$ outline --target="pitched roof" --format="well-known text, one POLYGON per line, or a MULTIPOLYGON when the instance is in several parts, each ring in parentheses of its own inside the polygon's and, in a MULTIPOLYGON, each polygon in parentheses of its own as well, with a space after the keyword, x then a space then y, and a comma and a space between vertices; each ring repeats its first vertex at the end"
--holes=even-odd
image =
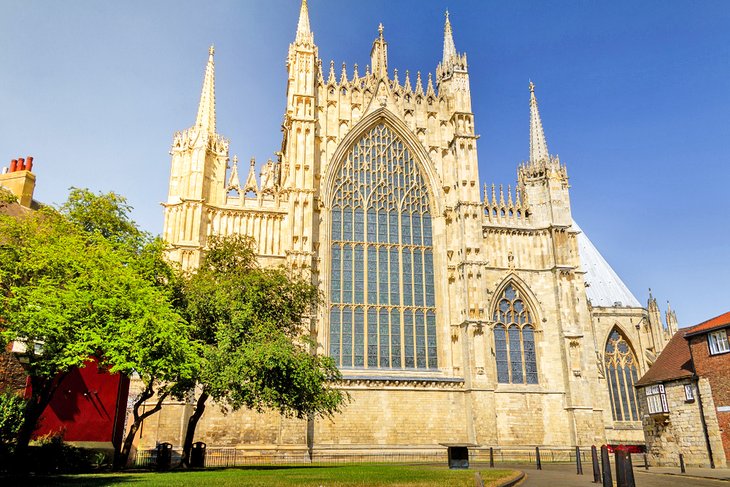
POLYGON ((679 330, 672 337, 654 363, 649 369, 635 384, 637 386, 644 386, 656 383, 679 379, 693 376, 693 366, 688 343, 684 338, 685 334, 685 330, 679 330))
POLYGON ((730 327, 730 311, 701 323, 690 328, 684 330, 684 336, 688 337, 726 327, 730 327))
POLYGON ((583 269, 585 270, 586 294, 593 307, 643 307, 638 301, 581 229, 574 220, 572 227, 580 232, 577 236, 579 254, 583 269))

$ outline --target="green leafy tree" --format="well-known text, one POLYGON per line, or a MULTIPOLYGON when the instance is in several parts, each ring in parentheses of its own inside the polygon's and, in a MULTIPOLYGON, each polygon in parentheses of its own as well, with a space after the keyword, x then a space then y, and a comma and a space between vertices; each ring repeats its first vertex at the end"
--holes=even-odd
POLYGON ((47 208, 15 218, 0 215, 0 315, 3 321, 0 336, 3 344, 13 341, 24 343, 26 349, 24 360, 31 387, 17 439, 17 452, 24 452, 39 418, 66 374, 76 367, 82 367, 93 356, 110 368, 111 372, 138 373, 147 387, 141 396, 173 393, 175 389, 167 384, 188 380, 196 374, 199 348, 190 336, 187 324, 176 310, 177 282, 174 271, 162 259, 162 244, 140 231, 128 216, 129 209, 124 199, 114 194, 96 195, 86 190, 74 189, 60 212, 47 208))
POLYGON ((315 311, 318 300, 317 290, 311 283, 280 268, 266 269, 257 267, 250 239, 238 236, 212 238, 199 268, 189 278, 184 289, 186 317, 194 328, 196 336, 203 344, 203 361, 198 377, 198 393, 194 412, 189 419, 183 447, 183 462, 188 464, 196 427, 205 410, 206 404, 211 398, 225 408, 235 410, 244 407, 259 411, 269 408, 277 410, 282 414, 302 418, 312 415, 330 415, 337 412, 347 398, 340 390, 332 387, 341 377, 331 358, 317 355, 304 318, 315 311))

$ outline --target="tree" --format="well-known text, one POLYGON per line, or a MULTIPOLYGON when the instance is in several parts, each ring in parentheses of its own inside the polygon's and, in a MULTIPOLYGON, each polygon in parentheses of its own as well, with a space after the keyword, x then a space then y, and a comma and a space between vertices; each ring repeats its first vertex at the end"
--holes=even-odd
POLYGON ((26 448, 40 416, 66 374, 75 367, 81 367, 94 356, 113 372, 139 373, 151 392, 167 381, 181 382, 195 375, 198 347, 190 338, 187 325, 174 307, 175 289, 174 273, 163 261, 161 243, 138 230, 129 217, 129 209, 124 199, 112 193, 97 196, 86 190, 74 190, 60 212, 47 207, 18 217, 0 216, 0 316, 2 320, 2 344, 14 341, 25 344, 25 366, 30 379, 31 392, 18 433, 17 450, 22 454, 26 448))
POLYGON ((303 322, 304 317, 313 312, 318 302, 318 292, 311 283, 280 268, 266 269, 257 267, 250 239, 238 236, 212 238, 199 268, 189 278, 184 289, 186 318, 194 328, 196 337, 203 343, 203 360, 199 374, 195 409, 189 420, 183 447, 183 463, 188 464, 197 425, 205 410, 207 401, 211 398, 222 406, 234 410, 244 407, 259 411, 269 407, 283 414, 302 418, 312 415, 330 415, 338 410, 347 397, 332 385, 340 379, 340 373, 331 359, 316 354, 314 344, 303 322))

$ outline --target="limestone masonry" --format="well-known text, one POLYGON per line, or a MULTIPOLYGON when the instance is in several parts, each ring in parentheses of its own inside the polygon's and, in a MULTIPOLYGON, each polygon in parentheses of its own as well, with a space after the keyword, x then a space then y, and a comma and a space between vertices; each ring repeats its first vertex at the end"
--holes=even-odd
MULTIPOLYGON (((306 0, 287 57, 288 77, 281 149, 256 173, 254 160, 247 170, 229 158, 229 142, 217 133, 214 82, 214 50, 210 51, 195 125, 174 135, 168 200, 164 204, 164 237, 170 245, 170 258, 194 269, 210 235, 246 234, 255 239, 261 265, 284 265, 310 276, 326 299, 309 324, 320 353, 334 357, 346 379, 340 386, 351 394, 353 402, 332 419, 296 420, 245 411, 225 415, 211 406, 202 418, 196 439, 213 446, 235 446, 252 452, 273 451, 301 454, 320 452, 351 454, 367 451, 433 451, 451 443, 509 447, 644 444, 644 435, 633 385, 677 329, 676 317, 669 311, 665 329, 654 297, 643 308, 572 219, 567 166, 549 153, 533 84, 529 84, 530 128, 529 159, 518 165, 516 186, 481 185, 467 55, 456 51, 450 20, 446 14, 443 54, 433 76, 392 69, 388 64, 388 45, 381 25, 372 44, 370 66, 337 72, 333 63, 322 63, 310 27, 306 0)), ((151 447, 164 440, 180 446, 192 404, 169 403, 143 427, 139 447, 151 447)))

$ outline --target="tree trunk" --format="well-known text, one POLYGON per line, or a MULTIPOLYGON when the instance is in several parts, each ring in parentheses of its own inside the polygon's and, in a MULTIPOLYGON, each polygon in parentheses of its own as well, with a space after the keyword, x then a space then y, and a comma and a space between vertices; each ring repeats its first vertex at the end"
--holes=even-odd
POLYGON ((182 463, 185 467, 190 467, 190 458, 196 427, 205 410, 205 405, 209 396, 206 392, 202 392, 197 401, 194 412, 189 419, 187 427, 186 434, 183 446, 182 463))
POLYGON ((131 425, 123 444, 122 450, 115 455, 114 470, 125 468, 128 462, 131 450, 134 439, 141 425, 145 419, 160 410, 163 402, 169 394, 169 391, 162 393, 159 397, 157 402, 154 407, 141 414, 139 412, 142 405, 150 398, 154 396, 154 391, 153 384, 150 382, 135 403, 133 409, 133 422, 131 425))

